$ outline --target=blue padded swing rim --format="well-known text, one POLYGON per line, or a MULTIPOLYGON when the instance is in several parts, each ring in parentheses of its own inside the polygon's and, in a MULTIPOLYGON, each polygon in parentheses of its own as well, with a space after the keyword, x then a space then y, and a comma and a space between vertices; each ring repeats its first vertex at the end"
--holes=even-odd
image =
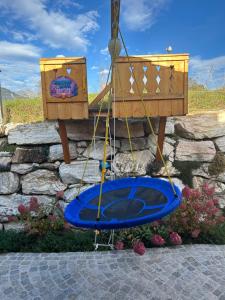
MULTIPOLYGON (((83 192, 68 205, 66 209, 64 214, 65 220, 77 227, 99 229, 114 229, 134 227, 140 225, 154 221, 162 218, 170 213, 174 210, 180 205, 181 201, 181 191, 174 183, 174 187, 177 194, 177 198, 175 195, 171 185, 169 181, 161 179, 155 178, 141 177, 136 178, 126 178, 104 182, 102 192, 103 193, 126 188, 130 188, 135 190, 139 187, 151 188, 162 193, 167 199, 167 202, 163 208, 158 212, 142 217, 134 218, 123 220, 115 220, 115 219, 108 221, 95 220, 95 221, 89 220, 85 221, 80 219, 79 214, 82 208, 86 207, 96 209, 96 206, 93 206, 87 203, 95 198, 99 196, 100 188, 100 184, 97 185, 88 189, 83 192)), ((97 209, 96 211, 96 218, 97 216, 97 209)), ((155 208, 152 205, 151 208, 155 208)))

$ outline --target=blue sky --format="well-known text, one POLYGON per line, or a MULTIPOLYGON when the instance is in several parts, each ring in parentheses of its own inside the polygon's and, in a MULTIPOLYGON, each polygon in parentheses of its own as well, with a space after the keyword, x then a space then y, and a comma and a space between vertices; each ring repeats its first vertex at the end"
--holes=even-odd
MULTIPOLYGON (((2 71, 1 78, 2 85, 14 91, 26 89, 37 90, 40 82, 39 57, 54 57, 59 55, 70 56, 87 56, 89 92, 94 92, 99 90, 102 78, 109 68, 110 61, 107 51, 107 46, 110 35, 110 0, 104 0, 28 0, 0 0, 0 67, 2 71)), ((140 54, 165 53, 165 48, 171 45, 174 53, 190 53, 191 57, 190 64, 190 75, 211 88, 225 84, 225 0, 187 0, 121 0, 122 4, 121 11, 121 28, 130 54, 140 54)))

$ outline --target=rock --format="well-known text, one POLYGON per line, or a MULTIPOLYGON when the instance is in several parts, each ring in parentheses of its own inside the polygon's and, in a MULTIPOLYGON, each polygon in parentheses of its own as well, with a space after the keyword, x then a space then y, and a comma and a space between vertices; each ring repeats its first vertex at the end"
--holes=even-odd
POLYGON ((15 128, 20 125, 24 125, 21 123, 9 123, 5 124, 5 136, 8 136, 10 130, 14 129, 15 128))
MULTIPOLYGON (((165 134, 168 135, 173 135, 175 130, 174 127, 175 123, 175 119, 172 117, 167 117, 166 125, 165 130, 165 134)), ((159 120, 158 116, 157 118, 152 118, 152 122, 153 128, 155 133, 158 134, 159 120)), ((146 125, 147 130, 147 134, 152 134, 152 133, 149 127, 148 122, 146 125)))
MULTIPOLYGON (((225 136, 221 137, 220 137, 214 140, 214 141, 216 145, 220 151, 225 153, 225 136)), ((225 135, 225 132, 224 133, 225 135)))
POLYGON ((9 171, 10 171, 11 159, 12 161, 11 157, 7 157, 7 156, 5 157, 0 157, 0 172, 9 171))
POLYGON ((84 153, 85 149, 86 148, 78 148, 77 146, 77 152, 78 156, 80 156, 84 153))
MULTIPOLYGON (((172 163, 174 160, 174 147, 172 143, 172 139, 168 139, 166 138, 164 142, 163 149, 163 155, 166 156, 172 163)), ((147 141, 147 145, 154 156, 156 155, 157 149, 156 145, 156 141, 153 135, 149 135, 147 141)), ((156 138, 158 138, 157 135, 156 138)))
POLYGON ((14 222, 12 223, 8 223, 4 224, 4 230, 6 231, 11 230, 19 232, 24 230, 25 228, 25 224, 22 222, 14 222))
POLYGON ((47 149, 43 147, 22 147, 24 148, 17 147, 12 160, 13 163, 41 163, 45 161, 47 161, 48 155, 48 149, 47 149))
POLYGON ((157 177, 160 176, 164 177, 168 177, 168 173, 170 177, 171 176, 178 176, 180 175, 180 171, 176 169, 170 161, 166 161, 166 167, 164 166, 161 167, 159 171, 155 172, 152 172, 152 175, 157 177))
POLYGON ((29 163, 31 164, 12 164, 11 167, 11 171, 19 174, 22 175, 26 174, 35 170, 39 167, 39 164, 33 163, 29 163))
POLYGON ((54 195, 59 191, 65 190, 67 186, 60 181, 57 177, 54 172, 49 171, 44 169, 42 170, 38 170, 23 176, 21 180, 23 194, 39 194, 50 195, 54 195))
POLYGON ((11 144, 24 145, 33 144, 37 145, 38 144, 55 144, 60 143, 60 138, 56 128, 56 123, 54 122, 39 122, 41 123, 36 123, 19 125, 14 128, 9 130, 8 139, 8 143, 11 144))
POLYGON ((77 196, 79 192, 81 193, 86 190, 93 186, 94 185, 86 185, 82 186, 79 184, 76 185, 76 186, 66 190, 64 193, 64 198, 66 202, 70 202, 77 196))
POLYGON ((206 114, 190 116, 182 117, 177 118, 177 120, 175 124, 175 133, 181 137, 183 137, 189 139, 197 139, 195 140, 204 139, 210 139, 216 137, 224 136, 225 134, 225 122, 224 113, 219 112, 221 113, 206 114))
MULTIPOLYGON (((83 155, 84 157, 88 157, 97 160, 103 160, 104 148, 104 141, 97 141, 94 143, 96 144, 91 147, 91 145, 89 145, 87 149, 84 151, 83 155)), ((112 154, 113 156, 113 148, 111 146, 107 145, 107 147, 106 154, 107 158, 112 154)))
MULTIPOLYGON (((92 140, 93 135, 94 131, 94 121, 90 120, 81 120, 77 121, 67 121, 66 124, 68 138, 71 140, 78 141, 83 141, 92 140)), ((104 122, 100 120, 98 126, 96 133, 96 136, 102 136, 102 138, 105 134, 105 122, 104 122)))
POLYGON ((201 167, 197 169, 193 169, 192 172, 192 176, 198 176, 203 177, 207 179, 211 178, 210 177, 209 172, 208 174, 208 169, 210 165, 210 163, 204 163, 200 166, 201 167))
POLYGON ((208 162, 212 161, 216 153, 216 150, 214 145, 212 141, 188 141, 180 140, 177 146, 176 151, 176 155, 175 160, 178 161, 189 161, 204 162, 208 162))
POLYGON ((0 124, 0 137, 4 137, 5 135, 5 126, 2 124, 0 124))
POLYGON ((135 151, 133 152, 134 156, 134 161, 133 161, 131 153, 118 153, 115 157, 112 164, 112 169, 118 177, 129 176, 141 176, 146 175, 146 174, 148 170, 149 166, 154 159, 154 157, 150 150, 144 150, 142 151, 135 151))
POLYGON ((8 142, 7 143, 7 138, 0 138, 0 149, 6 146, 8 142))
POLYGON ((217 175, 213 176, 209 174, 208 169, 210 165, 209 163, 205 163, 200 166, 200 168, 192 170, 192 173, 193 177, 202 177, 206 179, 209 179, 213 181, 217 181, 225 184, 225 172, 223 172, 217 175))
POLYGON ((193 179, 193 186, 194 188, 198 188, 202 186, 204 182, 208 182, 206 183, 210 185, 208 186, 211 186, 215 188, 215 195, 214 193, 215 198, 218 198, 220 207, 222 208, 225 207, 225 185, 224 183, 213 180, 207 180, 201 177, 194 176, 193 179))
POLYGON ((4 172, 0 173, 0 194, 4 194, 3 195, 7 194, 11 194, 15 192, 19 189, 19 179, 18 175, 11 172, 4 172))
MULTIPOLYGON (((139 121, 135 122, 129 122, 129 126, 131 138, 133 138, 144 137, 145 135, 143 122, 139 121)), ((115 132, 115 136, 118 138, 128 138, 128 132, 126 124, 126 122, 124 121, 117 120, 116 123, 115 132)), ((113 121, 110 122, 112 136, 114 134, 113 131, 113 121)))
MULTIPOLYGON (((133 150, 143 150, 147 148, 146 145, 147 147, 147 142, 146 138, 133 138, 135 139, 131 139, 132 147, 133 150)), ((122 140, 121 141, 121 146, 120 150, 121 152, 126 151, 130 151, 130 144, 129 139, 124 139, 122 140)))
POLYGON ((86 166, 86 172, 85 173, 83 180, 83 182, 88 183, 93 183, 100 182, 101 178, 101 174, 99 168, 99 161, 95 160, 89 160, 87 164, 88 165, 86 165, 86 161, 74 161, 70 163, 72 164, 66 164, 62 163, 59 168, 59 173, 62 180, 65 184, 67 184, 80 183, 81 179, 82 179, 85 166, 86 166))
MULTIPOLYGON (((5 216, 19 215, 18 208, 19 204, 23 204, 26 205, 29 203, 30 199, 31 196, 18 194, 12 194, 10 195, 0 195, 0 215, 5 216)), ((35 197, 37 197, 39 202, 47 207, 48 207, 53 203, 54 199, 55 198, 47 196, 39 195, 35 195, 35 197)))
POLYGON ((13 155, 14 154, 10 152, 6 152, 2 151, 0 153, 0 157, 12 157, 13 155))
POLYGON ((41 169, 46 169, 52 171, 58 170, 59 166, 60 166, 60 162, 58 161, 54 162, 56 163, 44 163, 40 164, 38 168, 41 169))
POLYGON ((86 141, 81 141, 77 143, 77 147, 82 148, 87 148, 87 146, 88 146, 86 141))
MULTIPOLYGON (((60 160, 64 160, 63 151, 62 145, 60 144, 56 145, 54 145, 49 147, 49 153, 48 160, 52 162, 55 161, 60 160)), ((74 143, 69 143, 70 158, 73 159, 75 159, 77 157, 76 144, 74 143)))

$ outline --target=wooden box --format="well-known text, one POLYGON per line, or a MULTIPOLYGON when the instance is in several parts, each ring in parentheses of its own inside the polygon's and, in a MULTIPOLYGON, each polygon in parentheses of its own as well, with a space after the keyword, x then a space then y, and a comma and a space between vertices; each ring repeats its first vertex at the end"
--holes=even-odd
POLYGON ((166 54, 164 55, 132 56, 133 57, 119 57, 116 61, 114 72, 115 80, 115 105, 112 105, 113 109, 113 116, 118 118, 131 117, 157 116, 168 116, 185 115, 188 111, 188 66, 189 54, 166 54), (136 85, 135 78, 138 83, 136 85))
POLYGON ((76 57, 66 58, 44 58, 40 59, 41 78, 42 88, 42 92, 44 115, 45 119, 52 120, 84 119, 88 118, 88 103, 87 84, 86 59, 82 57, 76 57))

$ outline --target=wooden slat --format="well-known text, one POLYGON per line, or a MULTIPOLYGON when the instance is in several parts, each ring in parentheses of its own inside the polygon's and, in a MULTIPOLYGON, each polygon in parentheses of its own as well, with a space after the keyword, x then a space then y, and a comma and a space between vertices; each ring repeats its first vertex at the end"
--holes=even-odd
POLYGON ((172 111, 171 115, 174 116, 184 115, 183 102, 183 100, 173 100, 171 104, 172 104, 172 111))
POLYGON ((54 104, 51 104, 47 103, 47 113, 48 111, 47 118, 49 120, 57 120, 58 118, 58 106, 54 104))
POLYGON ((44 119, 47 119, 48 117, 48 112, 46 102, 46 96, 45 98, 46 92, 46 87, 44 77, 45 79, 44 74, 44 68, 41 64, 40 68, 41 74, 42 90, 42 101, 43 109, 44 119))
POLYGON ((109 84, 107 85, 106 85, 102 91, 98 94, 90 104, 89 107, 92 107, 99 103, 109 91, 110 89, 110 84, 109 84))
POLYGON ((186 59, 185 63, 184 74, 184 114, 187 114, 188 112, 188 62, 186 59))
POLYGON ((58 58, 54 57, 56 58, 41 58, 40 60, 40 64, 46 65, 51 64, 49 65, 56 64, 64 64, 71 63, 75 64, 79 63, 80 65, 80 63, 85 64, 86 62, 86 61, 85 57, 68 57, 58 58))
POLYGON ((60 120, 79 119, 83 119, 88 118, 88 98, 86 68, 86 59, 82 57, 72 57, 68 58, 63 58, 41 59, 40 62, 42 83, 43 103, 44 113, 45 119, 53 120, 62 119, 60 120), (52 80, 60 76, 66 76, 72 78, 77 83, 78 87, 78 95, 74 97, 64 99, 60 98, 52 97, 49 90, 52 80), (72 69, 69 75, 67 69, 72 69))
POLYGON ((122 63, 130 61, 131 62, 142 62, 147 60, 148 61, 154 62, 167 61, 179 61, 188 60, 189 58, 189 54, 164 54, 160 55, 147 55, 133 56, 129 56, 129 58, 128 58, 125 56, 121 56, 116 59, 116 63, 122 63))

